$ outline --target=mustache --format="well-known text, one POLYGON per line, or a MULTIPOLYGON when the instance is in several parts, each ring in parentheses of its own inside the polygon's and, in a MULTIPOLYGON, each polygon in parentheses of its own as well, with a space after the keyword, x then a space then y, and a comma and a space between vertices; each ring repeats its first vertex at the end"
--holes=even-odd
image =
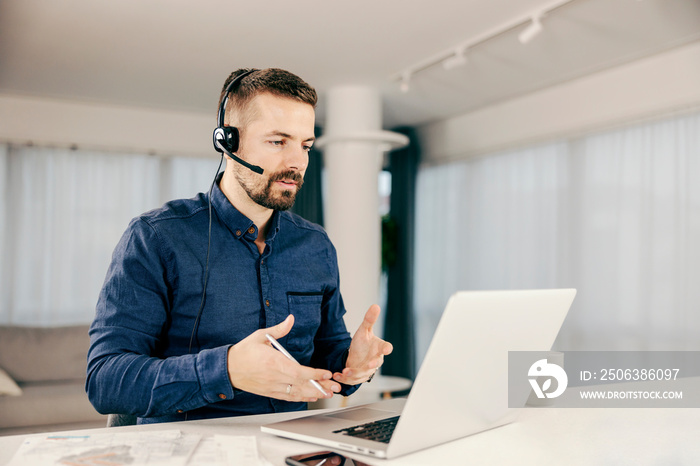
POLYGON ((303 177, 299 172, 291 170, 287 170, 285 171, 277 172, 270 175, 268 182, 270 185, 276 181, 285 180, 290 180, 296 183, 300 189, 303 183, 303 177))

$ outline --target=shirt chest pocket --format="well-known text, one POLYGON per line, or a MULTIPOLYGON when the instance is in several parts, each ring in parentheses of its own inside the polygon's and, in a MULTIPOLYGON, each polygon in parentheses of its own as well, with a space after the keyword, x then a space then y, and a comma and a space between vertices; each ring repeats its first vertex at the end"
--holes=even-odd
POLYGON ((287 338, 287 345, 290 350, 303 355, 302 359, 309 358, 313 352, 313 341, 316 334, 321 323, 321 309, 323 297, 322 293, 289 293, 287 296, 289 313, 294 315, 294 324, 287 338))

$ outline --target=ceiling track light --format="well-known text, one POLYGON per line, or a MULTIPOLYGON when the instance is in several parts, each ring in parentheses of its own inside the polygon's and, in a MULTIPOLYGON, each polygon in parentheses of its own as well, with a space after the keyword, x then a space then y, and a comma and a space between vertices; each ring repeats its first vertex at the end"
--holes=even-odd
POLYGON ((541 33, 543 28, 541 22, 541 18, 542 14, 540 13, 532 16, 530 24, 518 35, 518 39, 522 44, 526 44, 534 38, 541 33))
POLYGON ((400 83, 400 88, 401 92, 405 93, 409 92, 410 88, 411 73, 404 73, 401 78, 400 83))
POLYGON ((467 51, 471 51, 476 47, 497 37, 514 31, 521 28, 525 28, 518 34, 518 40, 525 45, 542 32, 543 28, 541 21, 543 17, 564 6, 576 0, 550 0, 549 2, 541 6, 528 15, 516 17, 502 24, 457 45, 423 60, 389 77, 391 81, 398 82, 400 90, 404 93, 410 92, 410 81, 416 74, 440 65, 446 70, 451 70, 463 66, 468 62, 467 51))
POLYGON ((450 56, 443 60, 442 65, 445 70, 452 70, 466 65, 468 61, 465 48, 459 48, 455 50, 454 54, 450 56))

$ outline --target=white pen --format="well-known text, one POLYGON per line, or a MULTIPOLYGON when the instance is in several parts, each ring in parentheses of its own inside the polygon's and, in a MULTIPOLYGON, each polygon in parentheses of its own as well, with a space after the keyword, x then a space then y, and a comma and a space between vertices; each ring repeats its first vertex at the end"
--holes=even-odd
MULTIPOLYGON (((269 340, 271 344, 285 356, 290 360, 298 364, 298 363, 290 353, 275 339, 270 335, 266 334, 267 339, 269 340)), ((328 396, 327 392, 323 388, 316 380, 310 379, 310 381, 324 396, 328 396)))

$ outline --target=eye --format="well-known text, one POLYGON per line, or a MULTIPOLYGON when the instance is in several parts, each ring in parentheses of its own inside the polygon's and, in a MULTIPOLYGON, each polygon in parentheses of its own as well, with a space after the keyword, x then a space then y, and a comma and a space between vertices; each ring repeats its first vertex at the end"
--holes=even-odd
POLYGON ((282 146, 286 143, 285 142, 284 140, 271 140, 273 141, 269 141, 272 145, 277 146, 282 146))
POLYGON ((303 146, 303 149, 307 152, 309 152, 312 148, 312 146, 310 145, 307 145, 303 146))

